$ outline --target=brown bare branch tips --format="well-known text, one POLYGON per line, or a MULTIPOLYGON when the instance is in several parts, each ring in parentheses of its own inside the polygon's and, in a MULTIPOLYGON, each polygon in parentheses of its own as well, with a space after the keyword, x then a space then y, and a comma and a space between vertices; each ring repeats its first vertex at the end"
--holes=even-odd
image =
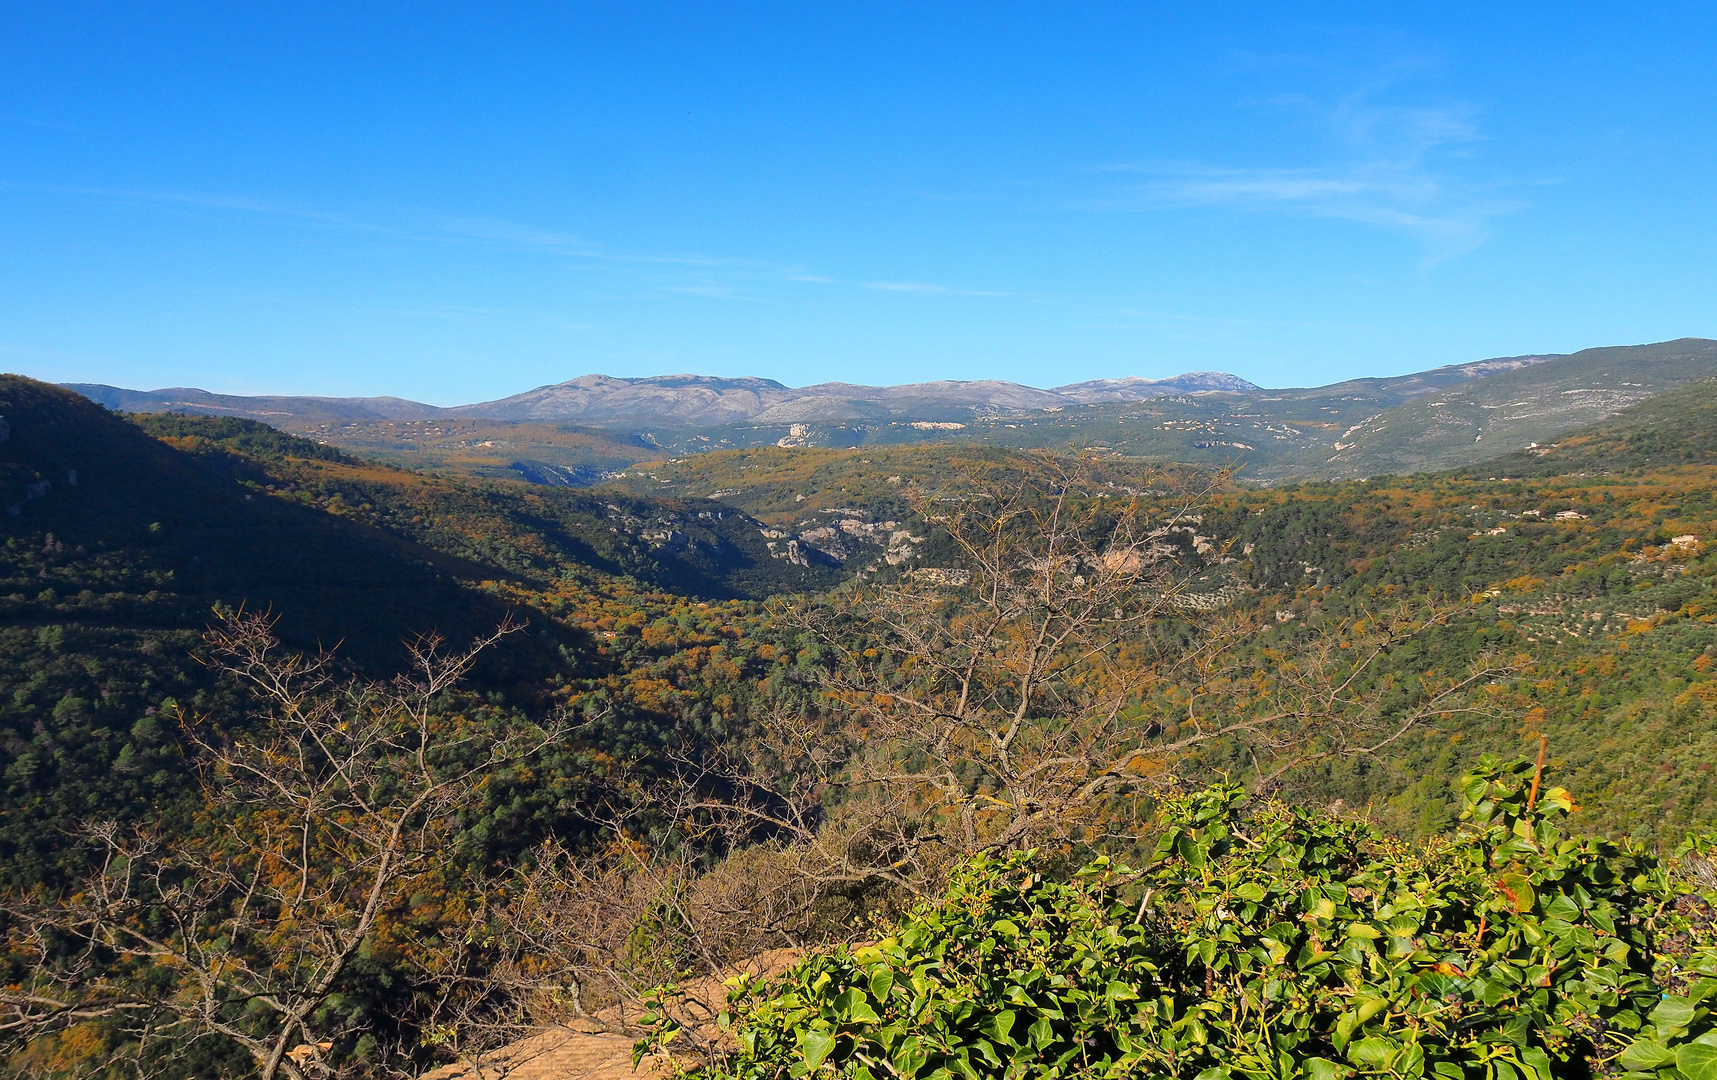
POLYGON ((1501 669, 1487 660, 1462 677, 1403 688, 1371 674, 1390 649, 1443 623, 1444 612, 1410 608, 1329 624, 1264 650, 1256 642, 1272 624, 1200 603, 1198 580, 1226 551, 1194 530, 1208 486, 1175 504, 1126 498, 1095 480, 1091 465, 1044 459, 1038 472, 1008 478, 970 477, 935 492, 909 491, 915 511, 944 530, 954 555, 950 566, 918 569, 891 583, 860 585, 831 602, 782 606, 778 613, 823 651, 813 697, 760 717, 755 736, 680 761, 673 783, 676 820, 698 819, 744 843, 768 839, 818 889, 863 887, 919 896, 938 888, 947 865, 984 850, 1100 844, 1138 834, 1142 800, 1214 760, 1251 762, 1256 784, 1270 788, 1290 769, 1331 757, 1373 754, 1435 716, 1468 706, 1469 692, 1501 669))
POLYGON ((688 601, 647 625, 639 611, 610 612, 592 624, 606 673, 555 688, 569 721, 544 726, 459 688, 480 657, 520 626, 510 621, 462 650, 430 635, 409 644, 410 671, 385 682, 347 677, 334 657, 283 649, 267 616, 229 612, 205 639, 204 657, 251 701, 243 715, 178 716, 202 799, 194 821, 158 832, 95 822, 85 832, 100 866, 73 889, 6 900, 10 950, 33 974, 0 993, 0 1036, 14 1041, 94 1024, 120 1032, 138 1067, 152 1047, 203 1037, 240 1052, 263 1080, 449 1066, 468 1079, 499 1077, 562 1052, 576 1033, 607 1063, 637 1030, 645 1004, 679 1024, 674 1053, 688 1060, 731 1048, 719 1024, 721 972, 879 934, 907 907, 940 894, 951 870, 975 856, 1035 848, 1070 864, 1097 853, 1135 855, 1164 792, 1221 773, 1257 792, 1278 792, 1294 770, 1384 758, 1443 718, 1499 710, 1513 663, 1482 653, 1467 667, 1416 661, 1450 633, 1450 610, 1420 601, 1369 611, 1360 600, 1304 590, 1288 619, 1253 602, 1219 531, 1221 475, 1167 498, 1168 478, 1144 496, 1103 479, 1103 463, 1010 456, 1006 467, 904 492, 924 538, 904 564, 877 565, 835 593, 744 607, 744 629, 688 601), (533 831, 490 847, 470 838, 507 820, 530 820, 533 831), (347 1008, 355 989, 399 999, 347 1008))
POLYGON ((515 628, 509 623, 461 653, 446 653, 438 640, 418 643, 413 674, 381 684, 337 677, 330 656, 309 657, 283 649, 265 617, 233 612, 207 638, 213 664, 252 689, 259 707, 251 721, 227 727, 205 719, 185 725, 206 790, 198 825, 168 841, 141 830, 97 824, 88 833, 106 854, 101 870, 74 890, 8 906, 13 948, 34 956, 36 979, 0 997, 6 1028, 42 1032, 101 1017, 125 1022, 137 1054, 153 1040, 199 1032, 221 1035, 247 1052, 261 1078, 320 1076, 326 1053, 353 1035, 340 1010, 328 1008, 351 965, 367 951, 384 948, 410 895, 433 884, 447 862, 456 821, 491 771, 540 747, 552 733, 535 727, 492 736, 439 704, 480 653, 515 628))

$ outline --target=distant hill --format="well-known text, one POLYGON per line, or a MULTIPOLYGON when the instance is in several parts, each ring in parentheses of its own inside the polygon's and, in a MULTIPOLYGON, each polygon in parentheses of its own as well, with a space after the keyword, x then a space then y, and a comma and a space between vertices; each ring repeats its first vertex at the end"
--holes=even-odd
POLYGON ((748 419, 779 402, 791 399, 795 392, 773 380, 757 378, 723 378, 693 375, 674 375, 643 378, 618 378, 602 375, 588 375, 561 383, 548 385, 502 399, 459 407, 453 411, 464 416, 511 420, 553 420, 595 422, 641 419, 651 423, 722 423, 748 419))
POLYGON ((1191 372, 1165 379, 1153 380, 1135 377, 1093 380, 1056 387, 1053 392, 1085 404, 1140 400, 1177 394, 1218 391, 1237 392, 1257 391, 1261 388, 1245 379, 1222 372, 1191 372))
POLYGON ((1355 379, 1319 387, 1265 389, 1221 372, 1194 372, 1168 379, 1091 380, 1045 390, 997 380, 931 382, 880 387, 835 382, 795 388, 767 379, 681 375, 623 379, 593 374, 495 401, 444 409, 396 398, 234 397, 187 389, 142 392, 88 384, 73 388, 116 409, 246 417, 404 467, 554 486, 588 487, 642 462, 719 450, 867 447, 948 442, 1017 449, 1082 447, 1125 457, 1242 468, 1248 478, 1272 483, 1306 477, 1337 479, 1462 467, 1562 435, 1647 398, 1717 373, 1717 344, 1701 338, 1659 344, 1494 358, 1395 376, 1355 379))
POLYGON ((1314 449, 1285 465, 1284 471, 1338 479, 1447 469, 1475 463, 1537 443, 1545 443, 1653 396, 1717 374, 1717 341, 1688 338, 1658 344, 1592 349, 1455 385, 1363 419, 1341 434, 1328 451, 1314 449))
POLYGON ((584 428, 565 424, 442 416, 437 418, 382 420, 339 419, 301 425, 296 432, 312 440, 342 448, 369 459, 407 468, 484 479, 509 479, 556 486, 586 487, 599 482, 607 474, 660 454, 663 449, 632 433, 584 428))
POLYGON ((1266 391, 1243 378, 1220 372, 1192 372, 1164 379, 1132 377, 1071 383, 1046 390, 999 380, 945 380, 883 387, 835 382, 792 388, 770 379, 680 375, 625 378, 591 374, 492 401, 444 408, 393 397, 351 398, 220 395, 189 387, 139 391, 98 384, 66 384, 69 388, 111 408, 135 412, 173 412, 243 416, 296 432, 340 422, 404 422, 460 418, 521 422, 552 422, 638 429, 660 427, 716 428, 737 424, 761 425, 891 420, 965 421, 1001 415, 1024 415, 1082 405, 1122 404, 1190 394, 1285 394, 1295 398, 1383 394, 1396 404, 1418 393, 1545 359, 1532 355, 1483 361, 1391 378, 1359 380, 1308 390, 1266 391))
POLYGON ((1501 476, 1528 477, 1649 469, 1688 465, 1717 465, 1717 377, 1657 395, 1623 409, 1599 423, 1558 436, 1554 442, 1488 460, 1466 470, 1472 474, 1483 473, 1501 476))
MULTIPOLYGON (((765 378, 724 379, 704 376, 678 375, 628 379, 588 376, 495 401, 459 407, 456 414, 518 420, 567 420, 588 423, 677 423, 700 426, 746 422, 762 424, 888 418, 969 419, 975 414, 1024 412, 1062 407, 1087 400, 1084 396, 996 380, 959 381, 949 380, 879 387, 836 382, 792 388, 765 378)), ((1232 377, 1203 374, 1155 383, 1145 380, 1127 380, 1128 397, 1155 396, 1184 392, 1179 380, 1222 379, 1245 383, 1232 377)))
POLYGON ((1316 387, 1261 391, 1265 394, 1310 401, 1361 398, 1387 402, 1392 405, 1404 403, 1427 393, 1562 358, 1565 354, 1529 354, 1520 356, 1502 357, 1445 366, 1398 376, 1364 377, 1316 387))
POLYGON ((349 398, 297 396, 246 396, 215 394, 197 388, 168 388, 149 391, 130 390, 103 384, 70 383, 63 386, 114 410, 144 413, 174 412, 245 417, 287 429, 335 420, 419 419, 442 415, 446 410, 395 397, 349 398))
POLYGON ((245 417, 394 464, 478 478, 505 478, 555 486, 590 486, 637 463, 675 455, 776 446, 833 448, 955 441, 1018 448, 1093 446, 1124 455, 1205 464, 1243 464, 1261 480, 1302 475, 1317 453, 1353 424, 1425 393, 1554 358, 1541 354, 1490 359, 1399 376, 1352 380, 1324 387, 1268 390, 1224 372, 1192 372, 1164 379, 1125 378, 1071 383, 1045 390, 997 380, 931 382, 879 387, 835 382, 792 388, 769 379, 679 375, 621 379, 593 374, 490 402, 443 408, 397 398, 251 397, 213 394, 193 388, 137 391, 96 384, 72 384, 70 388, 115 410, 245 417))
POLYGON ((771 379, 676 375, 630 378, 589 375, 495 400, 446 409, 397 398, 348 398, 218 395, 190 387, 139 392, 100 384, 66 384, 69 388, 109 407, 134 412, 175 412, 243 416, 294 430, 335 421, 408 421, 459 417, 511 421, 553 421, 594 425, 647 425, 716 426, 741 422, 784 423, 856 419, 917 418, 1040 410, 1088 402, 1132 400, 1203 390, 1253 388, 1247 381, 1219 373, 1194 373, 1164 380, 1103 380, 1049 391, 998 380, 942 381, 882 387, 830 382, 793 389, 771 379))

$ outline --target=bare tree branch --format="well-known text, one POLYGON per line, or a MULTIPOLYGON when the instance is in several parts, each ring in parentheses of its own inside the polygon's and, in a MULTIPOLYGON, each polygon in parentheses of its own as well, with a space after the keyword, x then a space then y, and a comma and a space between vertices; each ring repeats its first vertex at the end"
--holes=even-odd
POLYGON ((106 855, 101 870, 74 890, 29 902, 7 901, 14 947, 37 957, 35 984, 0 994, 0 1029, 20 1039, 100 1018, 121 1018, 140 1040, 189 1030, 219 1035, 244 1048, 262 1080, 307 1077, 330 1069, 328 1053, 350 1034, 346 1022, 324 1008, 385 920, 415 889, 444 870, 460 812, 470 806, 485 776, 541 748, 555 733, 544 728, 495 734, 442 706, 442 699, 484 651, 520 627, 510 621, 462 652, 448 653, 439 638, 426 637, 412 646, 413 670, 385 684, 337 679, 329 656, 308 657, 282 650, 266 617, 228 614, 208 638, 212 664, 254 690, 261 711, 250 724, 224 729, 201 718, 181 717, 205 794, 199 827, 171 840, 106 824, 89 831, 106 855))

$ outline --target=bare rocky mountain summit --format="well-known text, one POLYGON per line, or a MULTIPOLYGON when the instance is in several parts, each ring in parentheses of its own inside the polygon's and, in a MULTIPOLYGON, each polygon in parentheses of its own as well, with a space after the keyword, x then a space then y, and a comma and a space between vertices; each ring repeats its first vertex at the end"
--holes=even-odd
POLYGON ((857 421, 951 421, 1051 411, 1077 405, 1115 405, 1168 397, 1215 394, 1284 394, 1300 397, 1382 392, 1391 405, 1440 388, 1555 358, 1553 353, 1476 361, 1400 376, 1352 380, 1321 388, 1269 391, 1233 374, 1207 371, 1189 372, 1163 379, 1131 377, 1082 381, 1044 389, 1001 380, 942 380, 886 386, 831 382, 794 388, 767 378, 679 374, 628 378, 591 374, 486 402, 444 408, 394 397, 238 396, 185 387, 140 391, 99 384, 66 384, 68 388, 109 407, 133 412, 184 412, 248 417, 293 430, 339 421, 475 419, 632 427, 660 425, 707 428, 733 424, 782 424, 857 421))
POLYGON ((1133 376, 1120 379, 1098 379, 1055 387, 1053 392, 1084 404, 1093 404, 1140 400, 1177 394, 1213 392, 1252 392, 1262 388, 1240 377, 1225 373, 1204 371, 1186 373, 1166 379, 1154 380, 1133 376))
POLYGON ((739 422, 780 423, 918 417, 949 409, 999 412, 1040 410, 1081 403, 1087 399, 999 380, 954 381, 946 380, 890 386, 872 386, 835 382, 790 389, 774 380, 684 375, 635 378, 587 376, 494 401, 459 407, 455 414, 514 420, 554 420, 595 423, 639 420, 709 426, 739 422))
POLYGON ((242 416, 283 426, 332 420, 473 418, 591 424, 676 424, 705 427, 736 423, 790 423, 850 420, 943 419, 955 411, 964 417, 1047 410, 1073 405, 1131 401, 1186 393, 1256 391, 1255 384, 1225 373, 1195 372, 1157 381, 1136 377, 1078 383, 1047 390, 999 380, 941 380, 884 387, 835 382, 793 388, 771 379, 680 374, 634 378, 588 375, 491 401, 444 408, 397 398, 351 398, 221 395, 193 388, 138 391, 98 384, 66 384, 70 388, 108 407, 139 412, 172 411, 242 416))
POLYGON ((199 413, 245 417, 404 465, 555 485, 594 483, 642 461, 756 447, 833 448, 949 439, 1019 449, 1079 446, 1123 457, 1243 466, 1249 479, 1269 483, 1306 477, 1349 478, 1457 467, 1541 444, 1644 399, 1717 374, 1717 341, 1682 339, 1656 344, 1498 357, 1396 375, 1355 378, 1322 386, 1266 389, 1231 374, 1201 370, 1159 380, 1137 377, 1080 381, 1044 389, 1002 380, 928 381, 886 387, 836 381, 793 388, 773 379, 685 374, 630 378, 591 374, 492 401, 443 408, 401 399, 217 395, 190 387, 143 392, 83 383, 68 387, 111 408, 137 412, 199 413))

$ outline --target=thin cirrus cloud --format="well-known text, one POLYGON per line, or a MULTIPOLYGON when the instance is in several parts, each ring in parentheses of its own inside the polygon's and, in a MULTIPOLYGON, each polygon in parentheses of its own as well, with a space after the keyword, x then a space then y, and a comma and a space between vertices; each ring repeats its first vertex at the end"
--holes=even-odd
POLYGON ((1492 220, 1527 204, 1502 192, 1506 185, 1477 181, 1468 176, 1475 144, 1484 141, 1467 107, 1396 107, 1373 104, 1371 91, 1362 91, 1325 107, 1304 96, 1277 97, 1254 103, 1309 119, 1334 145, 1333 161, 1307 166, 1236 167, 1194 162, 1125 163, 1093 170, 1094 174, 1125 175, 1134 178, 1072 202, 1075 207, 1091 210, 1140 212, 1191 207, 1224 207, 1247 212, 1278 212, 1371 225, 1406 235, 1422 246, 1425 265, 1446 261, 1476 249, 1490 237, 1492 220))
POLYGON ((1009 297, 1014 293, 952 286, 919 281, 847 281, 813 272, 805 267, 727 255, 692 252, 619 250, 577 234, 493 217, 440 215, 404 210, 379 217, 318 209, 285 200, 193 191, 156 191, 78 186, 45 185, 0 181, 0 187, 133 206, 155 205, 356 234, 373 241, 413 244, 474 245, 524 256, 541 256, 594 265, 629 266, 655 277, 654 287, 665 292, 719 300, 756 301, 756 288, 770 282, 835 286, 922 297, 1009 297))
POLYGON ((925 296, 1003 297, 1009 296, 1014 294, 998 291, 965 289, 922 282, 871 281, 862 283, 862 287, 874 291, 925 296))
POLYGON ((279 200, 186 191, 155 191, 87 186, 54 185, 0 180, 0 188, 22 192, 86 199, 117 205, 152 205, 243 215, 254 218, 282 221, 373 233, 392 231, 387 227, 339 213, 318 210, 279 200))
POLYGON ((169 191, 38 184, 0 180, 0 188, 135 206, 154 205, 242 216, 257 220, 315 226, 401 242, 441 242, 482 244, 519 253, 543 254, 578 260, 706 268, 720 268, 772 274, 791 279, 804 273, 803 268, 774 265, 749 259, 696 253, 628 252, 607 247, 577 234, 488 217, 436 216, 406 209, 377 218, 309 207, 287 200, 194 191, 169 191))
POLYGON ((523 252, 541 253, 593 261, 692 268, 701 271, 730 271, 797 281, 829 281, 807 273, 801 268, 739 257, 688 252, 644 252, 616 250, 571 233, 541 228, 493 218, 441 218, 433 228, 445 237, 486 243, 523 252))
POLYGON ((1150 179, 1107 199, 1108 209, 1144 209, 1193 206, 1230 207, 1252 211, 1282 211, 1383 227, 1412 237, 1424 247, 1426 263, 1442 262, 1473 250, 1490 238, 1490 220, 1525 204, 1480 192, 1457 192, 1445 181, 1422 172, 1381 163, 1361 163, 1333 168, 1277 168, 1243 169, 1180 164, 1137 168, 1150 179))

